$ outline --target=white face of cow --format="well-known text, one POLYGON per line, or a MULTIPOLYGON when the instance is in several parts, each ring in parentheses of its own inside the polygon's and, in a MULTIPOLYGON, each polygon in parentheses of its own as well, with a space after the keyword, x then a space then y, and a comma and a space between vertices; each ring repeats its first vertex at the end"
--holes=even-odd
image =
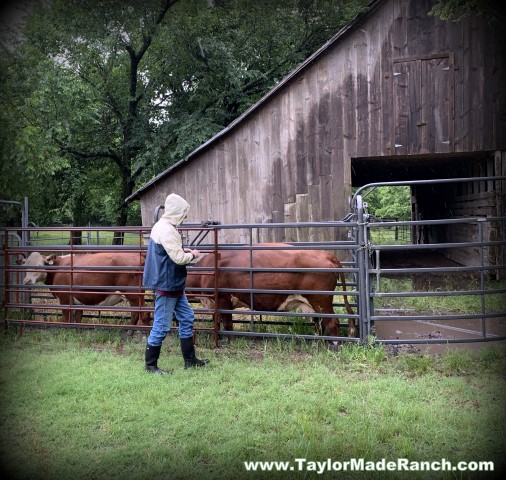
MULTIPOLYGON (((28 268, 33 267, 42 267, 46 265, 52 265, 55 257, 54 255, 44 256, 37 252, 32 252, 27 259, 18 262, 28 268)), ((36 270, 32 271, 26 271, 23 283, 25 285, 32 285, 39 282, 44 283, 47 277, 47 272, 43 270, 36 270)))

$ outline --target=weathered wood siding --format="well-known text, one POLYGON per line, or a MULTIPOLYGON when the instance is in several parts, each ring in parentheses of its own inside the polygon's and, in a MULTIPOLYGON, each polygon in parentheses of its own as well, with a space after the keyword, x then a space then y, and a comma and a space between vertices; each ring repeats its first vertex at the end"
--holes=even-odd
MULTIPOLYGON (((489 221, 478 224, 474 220, 467 223, 417 227, 416 232, 417 243, 456 243, 504 240, 506 233, 506 221, 490 220, 495 217, 504 217, 506 213, 504 209, 506 202, 506 181, 491 180, 460 183, 416 186, 413 190, 413 194, 416 199, 415 220, 422 220, 428 218, 430 213, 430 219, 465 218, 488 217, 489 221)), ((455 177, 469 178, 480 177, 506 176, 506 152, 497 151, 494 155, 485 155, 455 166, 456 173, 455 177)), ((445 249, 441 252, 449 258, 463 265, 479 265, 481 261, 481 253, 478 247, 469 246, 465 248, 445 249)), ((506 248, 493 245, 485 247, 483 259, 485 265, 506 264, 506 248)), ((504 272, 497 271, 496 277, 504 277, 504 272)))
MULTIPOLYGON (((504 41, 499 41, 494 31, 479 18, 469 18, 458 23, 442 21, 426 14, 434 2, 429 0, 386 0, 361 20, 353 25, 277 88, 231 128, 141 193, 143 224, 151 225, 155 206, 163 203, 167 193, 177 192, 191 203, 190 221, 218 220, 224 223, 279 222, 339 220, 345 216, 351 188, 351 158, 506 150, 505 84, 504 41)), ((287 229, 272 237, 258 240, 303 240, 287 229)), ((244 239, 224 235, 222 241, 240 241, 244 239)), ((423 157, 414 157, 414 161, 423 161, 423 157)), ((307 232, 313 238, 319 234, 307 232)))

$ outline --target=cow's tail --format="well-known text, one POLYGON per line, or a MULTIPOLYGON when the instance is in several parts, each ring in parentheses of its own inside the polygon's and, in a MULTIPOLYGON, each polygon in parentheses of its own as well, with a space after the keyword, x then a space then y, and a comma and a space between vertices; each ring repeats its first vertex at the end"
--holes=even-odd
MULTIPOLYGON (((349 303, 348 298, 346 294, 343 294, 343 299, 346 311, 348 313, 353 315, 354 313, 349 303)), ((342 287, 342 291, 346 293, 346 285, 345 276, 344 272, 340 272, 339 274, 341 281, 342 287)))
MULTIPOLYGON (((355 320, 353 317, 348 317, 348 337, 357 337, 357 330, 355 320)), ((350 315, 355 315, 348 301, 347 295, 343 294, 343 299, 346 311, 350 315)), ((344 271, 339 273, 341 279, 342 287, 343 292, 346 292, 346 285, 344 271)))
MULTIPOLYGON (((343 271, 338 272, 338 277, 341 281, 342 290, 343 294, 342 294, 344 305, 346 310, 349 315, 354 315, 353 309, 351 307, 349 303, 348 298, 346 294, 346 286, 345 275, 343 271)), ((348 334, 351 338, 356 336, 356 327, 354 318, 348 318, 348 334)), ((332 254, 332 262, 336 268, 342 269, 340 261, 332 254)))

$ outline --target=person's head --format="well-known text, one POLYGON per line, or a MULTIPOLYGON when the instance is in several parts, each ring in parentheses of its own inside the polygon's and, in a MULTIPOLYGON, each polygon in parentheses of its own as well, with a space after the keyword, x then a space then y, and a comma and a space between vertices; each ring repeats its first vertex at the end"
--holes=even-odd
POLYGON ((165 203, 165 210, 162 218, 168 219, 170 223, 177 227, 183 222, 187 215, 189 210, 190 206, 187 201, 177 194, 172 193, 167 196, 165 203))

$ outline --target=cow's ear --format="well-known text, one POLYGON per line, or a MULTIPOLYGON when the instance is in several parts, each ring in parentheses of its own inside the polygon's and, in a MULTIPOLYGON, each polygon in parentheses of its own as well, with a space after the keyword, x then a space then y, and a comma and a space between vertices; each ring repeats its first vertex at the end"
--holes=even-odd
POLYGON ((18 265, 23 265, 25 263, 26 259, 24 255, 23 254, 19 254, 17 259, 15 263, 18 265))
POLYGON ((56 255, 52 254, 54 255, 50 255, 44 258, 44 264, 49 265, 53 265, 54 263, 55 258, 56 260, 56 255))

